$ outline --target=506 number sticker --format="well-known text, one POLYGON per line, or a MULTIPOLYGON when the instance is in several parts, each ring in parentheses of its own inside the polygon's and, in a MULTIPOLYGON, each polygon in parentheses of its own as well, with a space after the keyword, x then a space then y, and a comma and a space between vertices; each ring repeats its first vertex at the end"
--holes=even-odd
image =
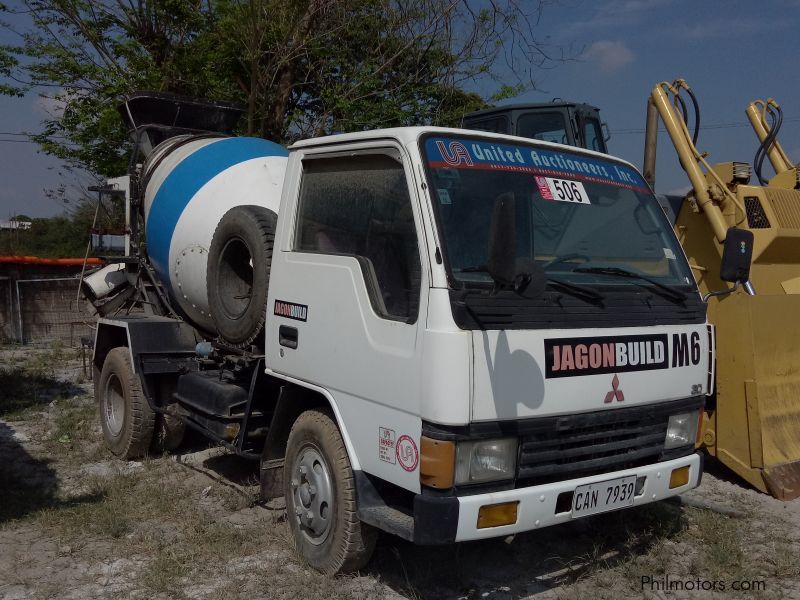
POLYGON ((582 182, 536 176, 536 182, 543 199, 585 204, 591 204, 582 182))

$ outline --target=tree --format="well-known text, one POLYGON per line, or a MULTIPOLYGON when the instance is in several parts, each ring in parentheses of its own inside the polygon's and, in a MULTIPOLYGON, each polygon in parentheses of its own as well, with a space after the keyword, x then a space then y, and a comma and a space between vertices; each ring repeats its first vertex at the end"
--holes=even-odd
POLYGON ((150 89, 237 102, 247 107, 242 132, 284 142, 304 136, 406 124, 457 124, 465 112, 486 105, 483 97, 463 91, 466 83, 496 77, 496 66, 504 61, 516 80, 496 83, 501 91, 512 93, 532 84, 535 68, 555 59, 532 35, 544 0, 523 3, 513 0, 22 0, 22 11, 0 6, 9 17, 27 16, 27 26, 8 22, 3 26, 20 35, 20 44, 0 47, 0 75, 7 76, 0 93, 18 94, 37 89, 58 108, 43 122, 43 131, 34 137, 44 151, 62 159, 68 164, 106 177, 124 173, 131 145, 115 107, 122 96, 137 89, 150 89))

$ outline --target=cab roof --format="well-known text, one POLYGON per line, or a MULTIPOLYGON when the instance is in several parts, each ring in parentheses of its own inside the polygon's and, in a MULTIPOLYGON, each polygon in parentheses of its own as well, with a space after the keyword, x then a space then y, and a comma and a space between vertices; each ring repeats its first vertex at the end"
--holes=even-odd
POLYGON ((560 144, 512 135, 457 128, 448 128, 429 126, 411 126, 370 130, 361 132, 345 133, 301 140, 289 146, 289 150, 296 150, 360 142, 372 140, 389 139, 397 140, 404 145, 416 145, 421 136, 425 134, 437 134, 458 137, 482 138, 491 141, 532 145, 575 154, 582 154, 596 157, 603 160, 611 160, 622 163, 631 167, 638 171, 638 167, 623 159, 607 154, 570 145, 560 144))

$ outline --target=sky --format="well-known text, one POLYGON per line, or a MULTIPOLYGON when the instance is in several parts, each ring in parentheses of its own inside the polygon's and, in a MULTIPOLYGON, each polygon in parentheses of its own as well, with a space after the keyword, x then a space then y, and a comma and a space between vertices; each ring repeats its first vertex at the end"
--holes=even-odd
MULTIPOLYGON (((698 145, 712 163, 729 161, 752 162, 758 143, 743 111, 753 99, 774 97, 784 109, 784 124, 778 137, 793 160, 800 161, 800 80, 797 76, 797 31, 800 24, 800 0, 704 0, 547 0, 541 20, 532 33, 555 53, 572 47, 572 59, 536 73, 537 88, 509 102, 545 102, 557 97, 596 105, 611 131, 610 152, 642 168, 646 100, 655 83, 683 77, 697 94, 701 109, 701 128, 698 145)), ((75 181, 64 176, 58 160, 39 153, 36 146, 13 134, 38 131, 49 107, 34 93, 20 100, 0 96, 0 220, 20 212, 33 217, 61 214, 66 206, 46 196, 45 191, 75 181)), ((656 190, 662 193, 683 193, 689 186, 666 133, 659 135, 656 190)), ((489 95, 497 84, 475 83, 477 91, 489 95)), ((515 80, 505 65, 497 65, 501 80, 515 80)), ((1 33, 0 44, 11 41, 1 33)))

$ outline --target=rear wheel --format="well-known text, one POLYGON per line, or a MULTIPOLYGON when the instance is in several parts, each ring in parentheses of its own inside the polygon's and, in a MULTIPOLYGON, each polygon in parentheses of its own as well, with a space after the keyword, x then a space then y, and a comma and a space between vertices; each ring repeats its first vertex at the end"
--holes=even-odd
POLYGON ((288 439, 285 468, 285 496, 289 523, 297 549, 310 566, 329 574, 353 571, 363 567, 370 560, 377 538, 377 530, 359 521, 356 512, 356 497, 354 477, 341 434, 330 416, 320 410, 310 410, 300 415, 293 426, 288 439))
POLYGON ((113 454, 121 458, 130 459, 139 458, 147 453, 153 437, 155 416, 143 393, 139 378, 134 372, 131 362, 129 349, 125 347, 118 347, 111 350, 106 356, 101 373, 96 385, 96 398, 99 404, 101 425, 106 443, 113 454))

